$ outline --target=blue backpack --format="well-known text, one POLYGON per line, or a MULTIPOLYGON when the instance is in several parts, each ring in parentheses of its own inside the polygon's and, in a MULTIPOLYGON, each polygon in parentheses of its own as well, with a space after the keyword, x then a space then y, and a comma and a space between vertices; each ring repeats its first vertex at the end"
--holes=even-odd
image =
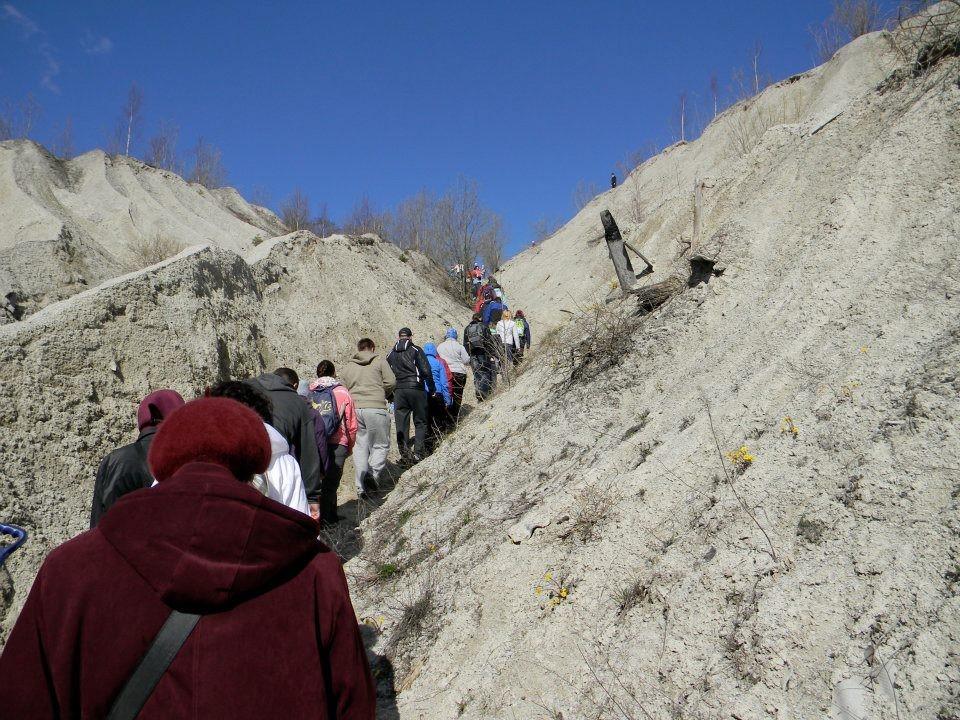
POLYGON ((341 418, 333 391, 333 387, 319 388, 308 393, 307 398, 313 407, 322 418, 326 432, 326 436, 330 438, 340 426, 341 418))

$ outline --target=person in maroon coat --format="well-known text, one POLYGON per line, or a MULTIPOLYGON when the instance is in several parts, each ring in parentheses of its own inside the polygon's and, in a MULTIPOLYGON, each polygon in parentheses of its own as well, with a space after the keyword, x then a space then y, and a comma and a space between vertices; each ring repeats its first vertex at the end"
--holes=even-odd
POLYGON ((44 562, 0 660, 0 715, 10 719, 103 718, 173 609, 202 616, 144 705, 138 718, 266 719, 271 717, 372 720, 375 713, 375 692, 342 567, 336 555, 317 540, 318 526, 313 519, 267 498, 247 482, 269 465, 270 445, 262 422, 250 409, 223 397, 193 400, 170 415, 157 432, 147 459, 159 486, 132 492, 117 502, 97 527, 56 548, 44 562))

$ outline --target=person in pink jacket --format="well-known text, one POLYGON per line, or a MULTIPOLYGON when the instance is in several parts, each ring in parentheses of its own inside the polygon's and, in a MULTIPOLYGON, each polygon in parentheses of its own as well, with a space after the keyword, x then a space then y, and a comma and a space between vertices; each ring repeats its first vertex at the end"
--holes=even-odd
POLYGON ((321 487, 320 508, 322 521, 333 525, 341 519, 337 512, 337 491, 341 480, 346 459, 351 453, 356 440, 358 424, 355 404, 348 390, 335 377, 335 366, 330 360, 321 360, 316 369, 318 378, 311 382, 309 387, 310 391, 328 390, 332 393, 336 409, 336 417, 328 437, 329 462, 321 487))

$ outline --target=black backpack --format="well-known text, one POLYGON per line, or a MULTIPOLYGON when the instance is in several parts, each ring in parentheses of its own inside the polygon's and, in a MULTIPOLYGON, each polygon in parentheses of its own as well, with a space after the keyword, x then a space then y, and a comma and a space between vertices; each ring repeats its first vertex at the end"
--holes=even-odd
POLYGON ((464 344, 469 354, 474 355, 488 352, 489 343, 488 338, 490 331, 485 325, 479 322, 470 323, 465 329, 464 334, 464 344))

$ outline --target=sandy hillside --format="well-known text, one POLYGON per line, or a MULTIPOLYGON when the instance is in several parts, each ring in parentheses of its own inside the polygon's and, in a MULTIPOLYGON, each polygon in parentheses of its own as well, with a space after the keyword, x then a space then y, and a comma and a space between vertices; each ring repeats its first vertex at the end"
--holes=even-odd
POLYGON ((745 109, 729 109, 699 140, 650 159, 623 187, 596 200, 552 239, 512 260, 500 277, 514 306, 527 309, 536 329, 558 328, 506 391, 474 413, 434 456, 406 474, 383 507, 364 524, 364 551, 347 565, 357 609, 375 642, 382 717, 445 718, 940 718, 960 717, 960 601, 958 597, 960 457, 960 242, 960 60, 951 55, 915 78, 899 37, 884 33, 861 38, 824 66, 768 89, 745 109), (652 281, 691 273, 680 239, 692 240, 692 185, 697 174, 707 183, 701 248, 721 270, 647 315, 638 315, 635 300, 603 304, 613 273, 600 238, 599 210, 608 204, 658 267, 652 281), (757 133, 745 147, 731 148, 734 123, 780 106, 800 109, 757 133), (637 226, 629 224, 631 193, 641 187, 637 226), (530 538, 516 524, 539 527, 530 538))
POLYGON ((238 252, 251 248, 254 237, 265 239, 288 232, 270 210, 247 203, 232 187, 211 191, 170 172, 154 168, 132 158, 107 155, 98 149, 64 162, 29 140, 0 142, 0 291, 15 291, 29 311, 153 262, 157 244, 172 254, 185 247, 198 244, 212 244, 238 252))
MULTIPOLYGON (((248 260, 227 250, 210 246, 194 247, 161 264, 117 278, 45 308, 22 321, 0 327, 0 519, 28 528, 31 540, 0 569, 0 646, 43 558, 51 548, 87 528, 94 479, 99 460, 110 450, 135 438, 135 403, 152 389, 171 386, 189 399, 220 378, 244 378, 286 364, 311 379, 317 362, 325 356, 339 363, 349 357, 359 336, 371 335, 381 348, 388 348, 401 324, 412 326, 420 341, 440 337, 450 322, 462 328, 470 313, 441 288, 442 273, 421 255, 400 252, 377 239, 337 236, 322 240, 304 231, 263 244, 248 260)), ((343 482, 344 498, 352 496, 352 482, 343 482)))

